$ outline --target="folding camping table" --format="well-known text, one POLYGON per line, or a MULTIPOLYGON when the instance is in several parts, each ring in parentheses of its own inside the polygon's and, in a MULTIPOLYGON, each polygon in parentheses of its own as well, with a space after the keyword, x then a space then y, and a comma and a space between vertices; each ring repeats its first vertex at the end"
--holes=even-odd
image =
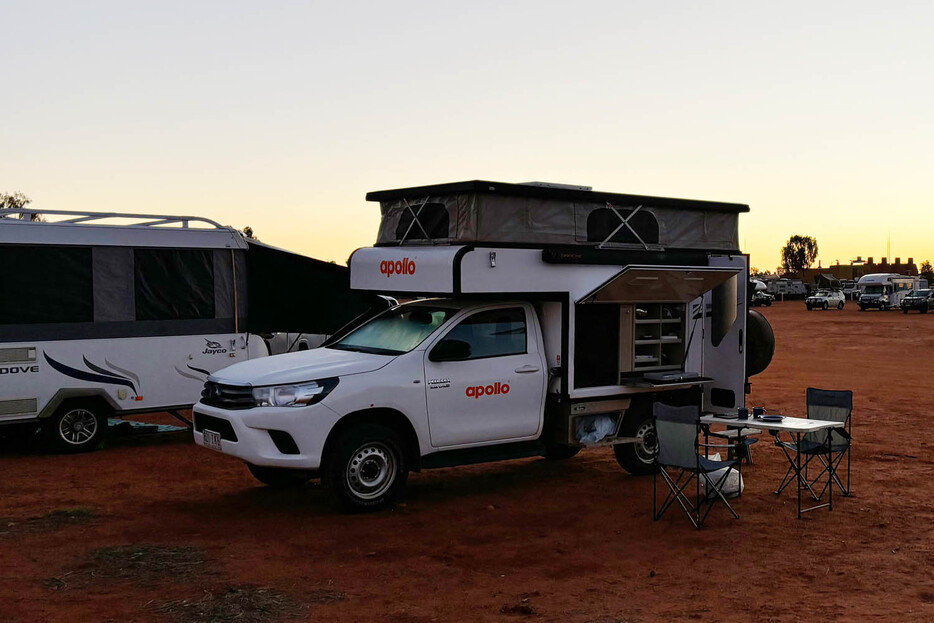
POLYGON ((807 482, 801 463, 801 451, 796 452, 793 458, 786 450, 786 455, 797 482, 797 511, 799 520, 803 513, 825 507, 833 509, 833 479, 836 471, 832 458, 831 432, 833 428, 841 428, 845 426, 845 422, 806 419, 785 416, 781 421, 765 421, 752 416, 743 420, 732 417, 726 417, 714 415, 707 415, 700 418, 700 422, 705 425, 717 424, 725 426, 729 429, 738 429, 749 428, 761 430, 776 434, 783 432, 789 433, 795 441, 795 447, 800 448, 802 435, 823 430, 827 431, 826 447, 827 451, 827 472, 831 483, 828 489, 828 502, 802 509, 801 501, 802 486, 809 488, 811 484, 807 482))

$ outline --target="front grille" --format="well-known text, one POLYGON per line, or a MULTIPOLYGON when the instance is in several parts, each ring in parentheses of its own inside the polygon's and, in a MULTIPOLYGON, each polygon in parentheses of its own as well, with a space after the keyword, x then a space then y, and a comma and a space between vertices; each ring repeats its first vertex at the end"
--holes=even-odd
POLYGON ((194 426, 195 430, 202 433, 206 429, 219 433, 222 439, 233 442, 237 442, 238 438, 230 422, 227 420, 208 415, 194 412, 194 426))
POLYGON ((248 409, 254 407, 255 403, 252 394, 252 388, 248 386, 242 386, 224 385, 211 381, 207 381, 202 392, 202 403, 208 405, 230 410, 241 409, 248 409))

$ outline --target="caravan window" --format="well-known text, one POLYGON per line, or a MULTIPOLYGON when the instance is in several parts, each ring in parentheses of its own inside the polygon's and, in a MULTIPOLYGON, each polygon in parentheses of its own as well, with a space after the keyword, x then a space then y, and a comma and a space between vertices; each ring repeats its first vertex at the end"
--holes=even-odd
POLYGON ((93 321, 93 310, 91 248, 40 246, 2 246, 0 250, 0 316, 0 324, 72 323, 93 321))
POLYGON ((592 211, 587 218, 587 240, 591 242, 601 242, 605 241, 613 243, 636 244, 641 243, 633 233, 633 229, 645 244, 659 244, 659 228, 658 223, 654 215, 646 210, 622 209, 599 208, 592 211), (621 217, 627 220, 629 227, 622 225, 621 217), (619 227, 621 228, 610 239, 606 239, 619 227))
POLYGON ((215 315, 213 258, 211 250, 147 249, 136 249, 134 254, 135 262, 135 295, 137 320, 168 320, 213 319, 215 315))
POLYGON ((449 214, 443 203, 426 203, 415 205, 410 204, 411 209, 403 207, 395 233, 397 240, 411 240, 444 239, 449 238, 449 214))

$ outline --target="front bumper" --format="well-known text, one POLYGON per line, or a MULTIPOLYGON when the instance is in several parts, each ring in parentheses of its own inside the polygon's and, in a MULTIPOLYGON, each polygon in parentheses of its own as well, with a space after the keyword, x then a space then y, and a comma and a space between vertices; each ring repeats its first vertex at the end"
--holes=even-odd
POLYGON ((255 465, 307 470, 320 469, 324 445, 329 433, 341 416, 321 403, 301 408, 264 407, 239 410, 229 410, 198 403, 193 408, 195 429, 193 433, 195 444, 206 447, 202 430, 211 430, 221 434, 221 452, 255 465), (275 430, 287 433, 294 441, 294 448, 285 448, 295 453, 283 452, 274 440, 275 430))
POLYGON ((888 307, 889 303, 880 299, 876 298, 877 299, 860 299, 858 303, 861 306, 867 308, 879 308, 888 307))

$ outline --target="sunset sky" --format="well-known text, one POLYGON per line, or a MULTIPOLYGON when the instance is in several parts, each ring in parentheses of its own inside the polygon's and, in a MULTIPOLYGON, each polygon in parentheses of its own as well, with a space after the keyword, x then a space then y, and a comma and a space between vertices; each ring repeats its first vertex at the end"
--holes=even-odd
POLYGON ((573 2, 281 2, 271 1, 55 2, 12 0, 0 4, 4 35, 0 41, 0 192, 23 191, 40 208, 195 214, 238 227, 251 225, 263 241, 322 259, 344 261, 353 249, 374 243, 379 207, 363 199, 370 190, 471 179, 517 182, 537 180, 589 185, 598 190, 748 203, 752 212, 741 218, 740 241, 759 269, 775 269, 782 244, 792 233, 816 236, 823 265, 884 254, 891 236, 891 258, 934 259, 930 209, 934 188, 934 3, 928 2, 573 2))

